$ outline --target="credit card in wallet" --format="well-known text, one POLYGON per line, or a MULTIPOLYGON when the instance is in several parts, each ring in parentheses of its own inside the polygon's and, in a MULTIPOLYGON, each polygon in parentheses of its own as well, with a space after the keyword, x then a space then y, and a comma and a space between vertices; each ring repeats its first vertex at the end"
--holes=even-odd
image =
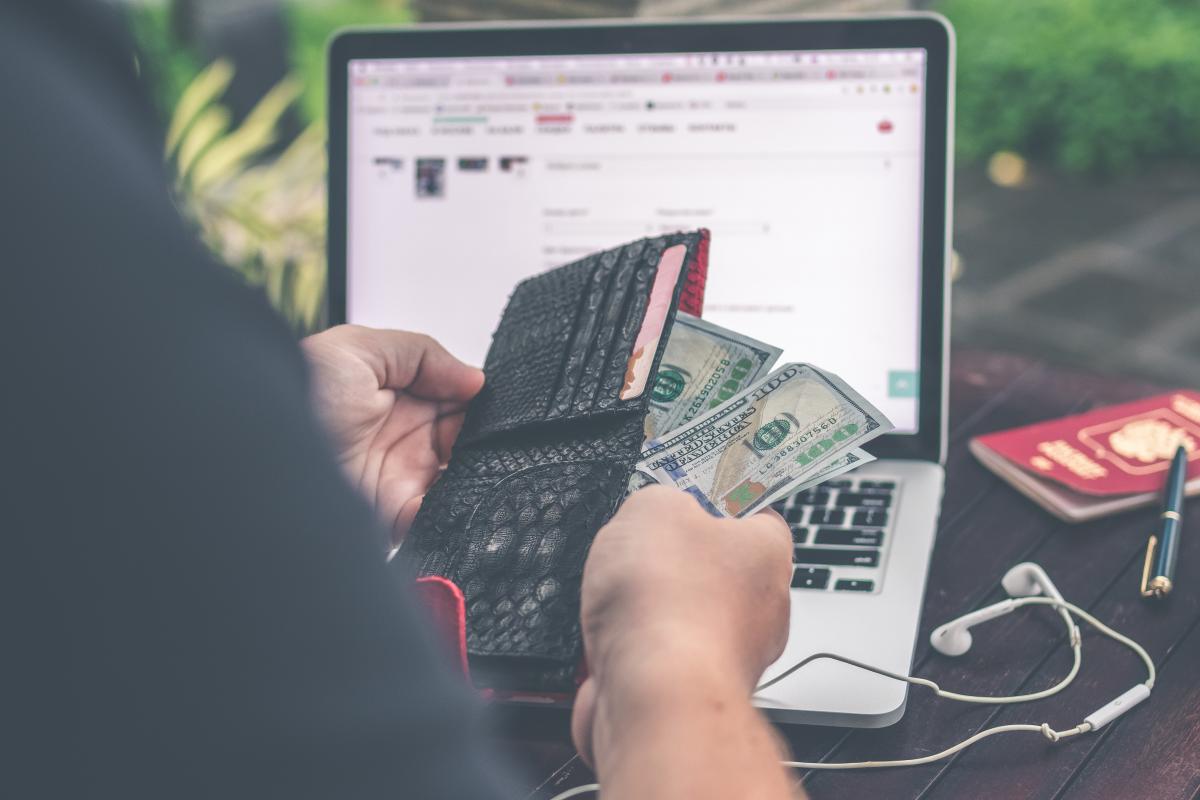
POLYGON ((650 369, 660 341, 666 318, 671 306, 675 288, 687 253, 687 246, 680 244, 665 249, 661 256, 641 328, 634 343, 628 363, 623 387, 618 397, 623 400, 639 397, 645 389, 650 369))

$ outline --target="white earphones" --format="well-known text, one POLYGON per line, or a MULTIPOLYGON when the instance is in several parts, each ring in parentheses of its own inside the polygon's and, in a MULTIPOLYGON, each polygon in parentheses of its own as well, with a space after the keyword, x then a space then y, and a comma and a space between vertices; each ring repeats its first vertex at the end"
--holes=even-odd
MULTIPOLYGON (((1047 724, 1009 724, 986 729, 938 753, 918 758, 900 760, 833 763, 782 761, 785 766, 807 769, 854 769, 921 765, 944 759, 985 738, 1001 733, 1026 731, 1039 733, 1051 742, 1097 730, 1149 697, 1156 678, 1156 670, 1152 659, 1142 646, 1101 622, 1089 613, 1064 599, 1044 570, 1034 562, 1023 562, 1011 568, 1000 581, 1010 598, 961 616, 936 628, 930 635, 931 646, 942 654, 953 657, 964 655, 972 645, 971 628, 1025 606, 1040 605, 1054 608, 1064 621, 1074 656, 1073 666, 1063 680, 1048 689, 1023 695, 994 697, 970 695, 944 690, 931 680, 896 673, 832 653, 813 654, 759 685, 755 694, 780 682, 815 660, 831 659, 887 677, 930 689, 939 696, 963 702, 990 704, 1020 703, 1045 698, 1067 688, 1081 667, 1081 633, 1072 615, 1082 619, 1101 633, 1133 650, 1144 661, 1149 677, 1088 716, 1076 727, 1059 731, 1047 724)), ((597 783, 571 789, 551 799, 562 800, 601 789, 597 783)))
MULTIPOLYGON (((971 648, 972 638, 969 629, 976 625, 1009 613, 1017 607, 1011 598, 967 614, 940 626, 932 632, 930 640, 934 649, 947 656, 961 656, 971 648)), ((1043 569, 1033 562, 1023 562, 1011 568, 1002 579, 1001 584, 1011 597, 1028 597, 1040 594, 1063 603, 1064 599, 1043 569)), ((1066 609, 1059 605, 1059 613, 1072 631, 1072 644, 1078 637, 1078 630, 1066 609)))

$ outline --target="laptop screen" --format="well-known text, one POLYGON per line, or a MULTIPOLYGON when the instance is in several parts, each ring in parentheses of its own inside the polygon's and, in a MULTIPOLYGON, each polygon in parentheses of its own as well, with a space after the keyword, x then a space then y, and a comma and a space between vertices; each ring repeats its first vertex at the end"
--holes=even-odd
POLYGON ((782 360, 807 361, 839 373, 889 416, 900 432, 917 432, 918 411, 925 52, 905 50, 701 53, 697 54, 351 60, 348 73, 346 320, 354 323, 427 332, 469 363, 482 361, 508 295, 519 279, 642 236, 706 226, 712 233, 704 318, 783 348, 782 360))

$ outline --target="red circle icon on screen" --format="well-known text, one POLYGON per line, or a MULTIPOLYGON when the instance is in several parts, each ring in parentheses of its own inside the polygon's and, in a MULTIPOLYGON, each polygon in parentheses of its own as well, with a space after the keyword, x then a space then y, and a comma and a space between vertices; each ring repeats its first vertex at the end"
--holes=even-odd
POLYGON ((885 134, 891 133, 893 130, 893 124, 890 120, 884 119, 877 124, 877 128, 880 133, 885 134))

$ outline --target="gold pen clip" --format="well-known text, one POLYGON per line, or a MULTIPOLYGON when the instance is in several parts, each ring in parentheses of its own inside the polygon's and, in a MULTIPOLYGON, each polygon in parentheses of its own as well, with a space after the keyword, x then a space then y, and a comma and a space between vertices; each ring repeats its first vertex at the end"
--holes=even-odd
POLYGON ((1152 561, 1155 553, 1157 542, 1157 536, 1151 535, 1148 542, 1140 588, 1140 592, 1143 597, 1157 596, 1157 592, 1149 588, 1149 580, 1152 561))
POLYGON ((1172 583, 1170 579, 1165 576, 1155 576, 1152 580, 1150 576, 1151 566, 1156 550, 1158 542, 1158 536, 1152 535, 1148 542, 1140 589, 1140 594, 1144 597, 1163 597, 1171 591, 1172 583))

